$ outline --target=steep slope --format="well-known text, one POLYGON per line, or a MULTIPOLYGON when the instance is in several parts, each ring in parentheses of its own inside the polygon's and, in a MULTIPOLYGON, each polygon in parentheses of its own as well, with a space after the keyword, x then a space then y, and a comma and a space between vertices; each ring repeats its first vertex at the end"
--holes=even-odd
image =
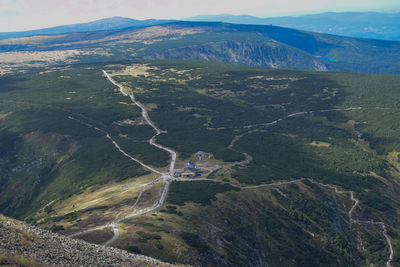
POLYGON ((272 25, 280 26, 315 32, 332 34, 353 37, 367 38, 400 41, 400 12, 381 13, 377 12, 330 12, 326 13, 299 16, 293 17, 289 16, 285 17, 276 17, 262 18, 246 15, 232 15, 228 14, 214 15, 204 15, 188 18, 185 20, 196 21, 216 21, 241 24, 272 25))
MULTIPOLYGON (((0 40, 0 51, 14 53, 0 53, 3 70, 15 66, 17 61, 12 59, 18 56, 25 58, 27 63, 36 64, 40 61, 44 61, 41 56, 43 51, 57 55, 68 52, 74 62, 98 62, 114 60, 163 59, 189 59, 213 61, 219 61, 243 65, 292 69, 325 70, 332 71, 378 73, 400 73, 400 42, 352 38, 307 32, 286 28, 271 26, 249 25, 239 25, 222 23, 196 22, 178 22, 139 29, 133 28, 119 30, 30 37, 0 40)), ((59 63, 64 61, 58 57, 59 63)))
POLYGON ((186 59, 197 60, 216 61, 243 65, 275 68, 296 69, 307 69, 323 71, 327 70, 326 65, 318 59, 297 49, 284 45, 277 45, 277 42, 272 41, 253 41, 249 40, 241 41, 235 41, 230 41, 212 42, 204 44, 181 47, 167 50, 162 52, 158 52, 153 55, 143 57, 146 59, 186 59))
POLYGON ((175 265, 164 263, 146 256, 131 254, 122 250, 91 244, 84 241, 71 239, 36 227, 30 226, 22 222, 11 219, 0 214, 0 265, 9 266, 155 266, 166 267, 175 265))

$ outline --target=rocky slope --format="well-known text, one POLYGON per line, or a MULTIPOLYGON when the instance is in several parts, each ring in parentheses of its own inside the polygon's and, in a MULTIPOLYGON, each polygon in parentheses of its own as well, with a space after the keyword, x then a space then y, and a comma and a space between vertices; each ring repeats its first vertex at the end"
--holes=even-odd
POLYGON ((115 248, 92 244, 79 240, 69 238, 38 228, 30 226, 18 221, 0 215, 0 265, 23 266, 161 266, 174 266, 174 265, 161 262, 152 258, 140 255, 131 254, 125 251, 115 248))
MULTIPOLYGON (((37 36, 0 40, 0 67, 4 69, 15 67, 15 60, 11 60, 8 64, 4 64, 4 58, 15 57, 20 58, 33 57, 32 52, 36 53, 36 58, 44 52, 67 56, 69 61, 85 63, 151 59, 185 59, 209 61, 218 61, 243 65, 263 67, 343 72, 358 72, 396 74, 400 73, 400 42, 345 37, 301 31, 282 27, 258 25, 242 25, 222 23, 202 22, 176 22, 144 28, 130 28, 118 30, 87 32, 37 36)), ((30 65, 38 60, 29 60, 30 65)), ((61 59, 57 64, 66 64, 61 59)))
POLYGON ((188 59, 225 62, 227 63, 244 65, 262 67, 296 69, 309 69, 321 71, 326 71, 327 67, 322 61, 308 54, 304 53, 300 50, 283 45, 279 46, 273 45, 273 42, 268 43, 245 41, 227 41, 223 42, 216 42, 171 49, 157 53, 145 59, 188 59))

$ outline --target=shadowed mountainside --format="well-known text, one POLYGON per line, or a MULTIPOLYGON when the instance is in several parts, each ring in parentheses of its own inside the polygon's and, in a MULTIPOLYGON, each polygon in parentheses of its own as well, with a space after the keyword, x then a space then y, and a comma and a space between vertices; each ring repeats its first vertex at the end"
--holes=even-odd
MULTIPOLYGON (((240 25, 214 22, 176 22, 172 23, 137 29, 132 28, 117 30, 30 37, 0 40, 0 52, 56 52, 72 50, 79 54, 74 60, 81 62, 101 62, 113 60, 163 59, 190 59, 212 61, 218 61, 242 65, 277 68, 351 72, 380 73, 400 74, 400 42, 353 38, 308 32, 273 26, 251 25, 240 25)), ((8 55, 3 53, 0 56, 8 55)))
POLYGON ((292 28, 309 31, 339 35, 354 37, 379 39, 400 41, 400 12, 385 13, 373 12, 326 12, 328 13, 315 14, 292 17, 293 16, 279 17, 273 17, 263 18, 246 15, 232 15, 228 14, 214 15, 203 15, 187 18, 187 20, 194 21, 215 21, 242 24, 273 25, 292 28))

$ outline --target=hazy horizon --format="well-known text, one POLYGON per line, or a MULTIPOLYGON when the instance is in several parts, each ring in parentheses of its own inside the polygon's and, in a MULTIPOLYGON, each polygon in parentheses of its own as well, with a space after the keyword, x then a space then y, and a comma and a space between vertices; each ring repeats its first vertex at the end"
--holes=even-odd
POLYGON ((154 0, 146 1, 114 0, 88 0, 84 1, 72 0, 67 2, 58 0, 39 0, 35 1, 23 0, 4 0, 0 5, 0 32, 23 31, 72 24, 83 23, 106 18, 118 16, 136 19, 181 19, 201 15, 216 15, 220 14, 249 15, 260 17, 295 16, 328 12, 388 12, 400 10, 400 3, 396 0, 385 0, 378 2, 370 0, 356 0, 351 2, 343 0, 310 0, 301 2, 293 0, 283 0, 279 3, 269 0, 249 0, 245 3, 225 0, 221 0, 216 3, 212 0, 189 0, 185 1, 175 0, 154 0))

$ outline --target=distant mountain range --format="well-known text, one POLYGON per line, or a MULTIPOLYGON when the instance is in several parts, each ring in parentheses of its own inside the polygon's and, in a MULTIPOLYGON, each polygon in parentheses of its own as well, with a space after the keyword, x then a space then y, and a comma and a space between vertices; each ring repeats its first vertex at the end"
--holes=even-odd
MULTIPOLYGON (((400 11, 391 13, 365 12, 350 12, 336 13, 332 12, 294 17, 289 16, 285 17, 275 17, 263 18, 247 15, 232 15, 228 14, 214 15, 203 15, 186 18, 185 21, 199 21, 222 22, 240 24, 265 25, 272 25, 297 29, 315 32, 354 37, 388 40, 395 40, 400 41, 400 11)), ((114 30, 152 26, 178 21, 174 20, 159 20, 155 19, 139 20, 116 16, 118 17, 107 18, 85 23, 59 26, 35 30, 15 32, 0 32, 0 39, 35 36, 36 35, 43 35, 79 32, 87 32, 107 30, 114 30)))
POLYGON ((244 25, 215 22, 184 22, 180 21, 154 26, 104 31, 100 31, 20 38, 0 40, 0 52, 18 52, 47 51, 52 52, 69 50, 80 51, 79 62, 98 62, 124 60, 139 60, 184 59, 208 61, 217 61, 242 65, 276 68, 348 72, 385 73, 400 74, 400 42, 346 37, 309 32, 281 27, 265 25, 244 25))
POLYGON ((77 32, 86 32, 108 30, 115 30, 127 28, 138 27, 143 27, 157 25, 170 22, 174 20, 159 20, 153 19, 141 20, 137 20, 129 18, 119 17, 112 17, 98 20, 91 22, 78 24, 66 25, 59 26, 41 29, 35 30, 15 32, 6 32, 0 33, 0 39, 35 36, 36 35, 40 35, 59 34, 77 32))
POLYGON ((340 13, 331 12, 325 13, 295 17, 288 16, 286 17, 278 17, 262 18, 246 15, 232 15, 228 14, 214 15, 204 15, 187 18, 186 20, 195 21, 208 21, 223 22, 241 24, 273 25, 309 31, 339 35, 353 37, 392 40, 400 40, 400 12, 390 13, 366 12, 346 12, 340 13))

